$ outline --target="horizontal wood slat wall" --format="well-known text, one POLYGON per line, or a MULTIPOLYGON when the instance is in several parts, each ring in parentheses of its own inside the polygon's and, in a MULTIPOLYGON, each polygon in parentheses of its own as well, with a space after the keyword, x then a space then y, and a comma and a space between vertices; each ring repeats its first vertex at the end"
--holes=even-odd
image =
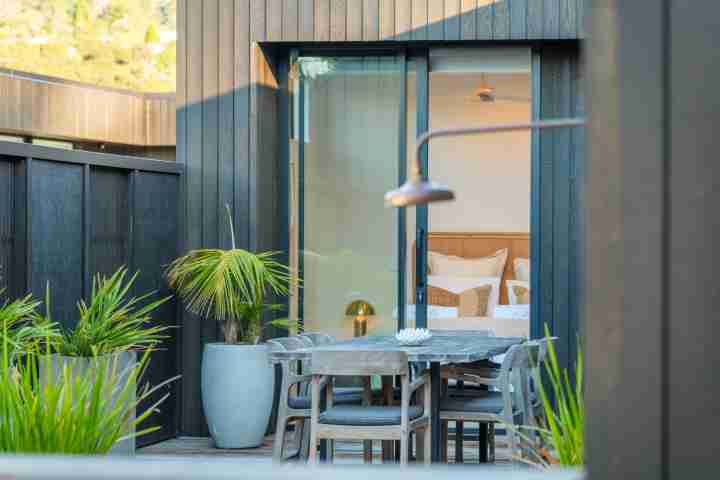
POLYGON ((51 138, 103 142, 140 146, 175 146, 175 96, 171 94, 142 94, 99 88, 67 81, 7 70, 0 70, 0 132, 21 134, 41 138, 51 138))
MULTIPOLYGON (((582 34, 583 0, 178 0, 177 160, 187 166, 185 181, 186 201, 180 208, 185 214, 184 240, 186 248, 228 246, 224 206, 227 202, 233 210, 238 246, 258 250, 279 249, 277 234, 285 227, 277 219, 278 190, 276 177, 279 146, 277 70, 280 66, 268 52, 276 45, 291 42, 393 42, 493 40, 576 39, 582 34), (226 24, 229 17, 233 19, 232 33, 226 24)), ((207 435, 200 397, 200 361, 204 343, 218 338, 215 324, 187 316, 183 323, 183 434, 207 435)))

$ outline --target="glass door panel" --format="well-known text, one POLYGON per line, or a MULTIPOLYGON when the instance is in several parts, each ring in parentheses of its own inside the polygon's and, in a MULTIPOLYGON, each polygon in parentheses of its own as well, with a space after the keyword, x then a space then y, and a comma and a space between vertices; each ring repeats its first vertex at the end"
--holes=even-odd
POLYGON ((291 260, 300 271, 301 285, 290 316, 299 319, 305 331, 323 332, 342 339, 364 334, 391 334, 396 330, 403 314, 399 306, 405 290, 399 276, 404 273, 403 247, 399 239, 401 215, 396 209, 385 208, 383 199, 385 192, 394 188, 404 179, 404 160, 400 160, 399 152, 404 151, 405 133, 405 60, 403 55, 353 57, 298 57, 292 69, 295 76, 293 92, 293 138, 298 143, 297 156, 291 155, 290 238, 291 260))
MULTIPOLYGON (((428 239, 427 315, 429 327, 465 330, 483 329, 500 336, 529 336, 529 252, 530 240, 531 134, 528 130, 487 135, 439 138, 429 144, 429 176, 436 182, 450 186, 455 191, 456 201, 432 204, 429 208, 428 239)), ((494 124, 528 122, 531 118, 531 56, 528 48, 504 47, 503 48, 435 49, 430 51, 429 98, 429 123, 432 130, 494 124)))

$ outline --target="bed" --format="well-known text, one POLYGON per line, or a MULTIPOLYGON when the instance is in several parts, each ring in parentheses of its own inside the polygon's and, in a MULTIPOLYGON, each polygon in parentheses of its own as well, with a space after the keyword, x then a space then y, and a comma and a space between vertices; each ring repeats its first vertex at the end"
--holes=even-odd
MULTIPOLYGON (((515 259, 529 258, 529 233, 430 233, 428 237, 428 251, 465 260, 472 260, 491 256, 497 252, 507 250, 507 254, 502 271, 499 275, 486 278, 474 277, 451 278, 441 275, 435 275, 429 270, 427 295, 428 311, 428 327, 435 329, 469 330, 478 329, 491 330, 496 336, 529 336, 529 305, 509 305, 509 296, 507 288, 507 280, 514 280, 513 266, 515 259), (460 292, 467 291, 472 285, 492 284, 492 296, 488 300, 487 311, 482 315, 469 314, 467 309, 459 305, 460 292)), ((409 305, 407 315, 409 323, 414 323, 415 305, 409 305)))

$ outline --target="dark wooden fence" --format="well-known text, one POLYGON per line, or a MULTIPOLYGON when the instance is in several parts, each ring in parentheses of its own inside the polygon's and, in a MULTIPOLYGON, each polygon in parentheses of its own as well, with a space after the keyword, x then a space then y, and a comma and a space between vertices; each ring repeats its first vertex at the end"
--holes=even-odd
MULTIPOLYGON (((0 263, 2 270, 0 288, 5 287, 8 296, 15 297, 31 292, 38 298, 43 297, 46 285, 50 285, 52 318, 65 327, 74 326, 77 315, 77 301, 89 295, 94 273, 109 274, 125 264, 131 272, 139 271, 134 290, 136 294, 157 291, 160 297, 171 294, 162 276, 162 269, 179 253, 179 201, 182 166, 174 163, 50 148, 31 145, 0 142, 0 263)), ((164 350, 154 353, 146 380, 154 384, 178 374, 178 330, 172 330, 172 337, 164 345, 164 350)), ((141 440, 146 443, 174 436, 177 431, 177 396, 173 394, 153 421, 163 426, 162 430, 141 440)), ((177 304, 172 300, 162 306, 154 317, 158 323, 177 326, 177 304)))

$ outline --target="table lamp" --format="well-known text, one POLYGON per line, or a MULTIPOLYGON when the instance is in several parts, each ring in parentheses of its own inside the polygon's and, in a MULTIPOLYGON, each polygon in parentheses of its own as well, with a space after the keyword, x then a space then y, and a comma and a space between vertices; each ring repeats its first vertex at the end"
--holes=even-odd
POLYGON ((365 300, 355 300, 346 307, 345 315, 353 318, 353 331, 354 337, 359 337, 367 335, 367 326, 368 318, 375 315, 374 307, 365 300))

